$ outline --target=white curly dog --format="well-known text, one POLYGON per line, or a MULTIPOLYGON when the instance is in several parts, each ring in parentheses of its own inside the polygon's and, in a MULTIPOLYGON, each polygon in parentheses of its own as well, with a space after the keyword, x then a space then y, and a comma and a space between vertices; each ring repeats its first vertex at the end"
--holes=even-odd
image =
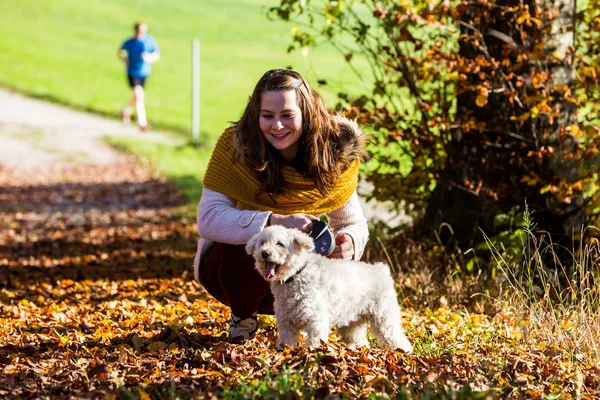
POLYGON ((274 307, 279 334, 278 348, 284 345, 296 346, 301 330, 307 334, 307 345, 318 346, 321 341, 327 341, 331 328, 336 326, 345 343, 368 347, 367 332, 368 325, 380 346, 394 349, 398 348, 410 354, 413 349, 401 325, 400 309, 389 268, 386 264, 378 263, 373 265, 362 262, 327 258, 313 252, 314 244, 310 236, 296 229, 289 229, 279 226, 269 226, 251 239, 246 246, 246 252, 254 257, 256 268, 270 285, 274 298, 274 307))

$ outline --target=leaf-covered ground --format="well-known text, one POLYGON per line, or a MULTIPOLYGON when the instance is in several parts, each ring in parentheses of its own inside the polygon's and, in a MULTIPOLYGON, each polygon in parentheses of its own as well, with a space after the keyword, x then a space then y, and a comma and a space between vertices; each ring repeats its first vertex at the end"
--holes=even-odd
POLYGON ((181 198, 171 185, 148 169, 132 162, 109 166, 65 166, 24 173, 0 169, 0 397, 27 398, 49 397, 104 398, 178 398, 361 397, 551 398, 556 397, 591 398, 600 396, 600 369, 584 354, 577 354, 528 334, 528 321, 515 318, 508 307, 490 310, 445 299, 454 297, 441 288, 408 273, 399 279, 404 307, 404 325, 415 344, 416 355, 407 356, 403 352, 346 348, 332 334, 332 342, 317 349, 287 349, 280 353, 274 349, 277 335, 272 317, 264 317, 256 341, 232 345, 225 340, 229 311, 213 300, 192 279, 191 268, 196 242, 194 216, 181 211, 181 198))

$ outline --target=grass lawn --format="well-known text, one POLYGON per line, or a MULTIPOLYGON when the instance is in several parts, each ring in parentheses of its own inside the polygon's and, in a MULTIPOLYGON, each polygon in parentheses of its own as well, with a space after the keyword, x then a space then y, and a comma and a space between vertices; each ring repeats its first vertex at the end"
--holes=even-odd
MULTIPOLYGON (((70 0, 39 1, 35 0, 9 0, 3 3, 0 15, 0 85, 35 96, 115 117, 129 96, 124 69, 116 54, 123 40, 131 35, 133 22, 142 20, 149 24, 149 32, 155 36, 161 48, 162 58, 155 66, 147 86, 147 112, 152 125, 189 133, 191 124, 191 40, 198 37, 201 42, 201 132, 205 139, 214 140, 229 123, 239 117, 254 85, 266 70, 278 67, 292 67, 306 76, 312 84, 323 77, 333 88, 346 87, 354 80, 351 71, 333 48, 321 47, 306 58, 298 52, 288 54, 286 50, 290 42, 292 25, 279 21, 270 21, 266 16, 267 7, 277 5, 277 0, 229 0, 225 2, 202 0, 182 0, 175 2, 148 0, 85 2, 70 0)), ((336 95, 333 90, 322 90, 324 96, 331 106, 336 95)))

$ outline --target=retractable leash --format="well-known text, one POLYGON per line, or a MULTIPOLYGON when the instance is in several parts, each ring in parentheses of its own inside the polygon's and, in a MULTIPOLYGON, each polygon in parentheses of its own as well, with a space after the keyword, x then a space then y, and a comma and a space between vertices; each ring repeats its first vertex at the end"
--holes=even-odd
POLYGON ((333 235, 327 223, 317 220, 312 222, 312 230, 310 235, 314 242, 315 248, 314 252, 326 256, 330 255, 333 251, 335 247, 335 240, 333 235))

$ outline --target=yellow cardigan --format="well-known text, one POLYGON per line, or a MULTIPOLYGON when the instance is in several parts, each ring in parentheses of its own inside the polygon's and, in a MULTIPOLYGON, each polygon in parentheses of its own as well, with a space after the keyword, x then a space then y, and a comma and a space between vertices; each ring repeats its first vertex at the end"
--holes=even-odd
POLYGON ((234 152, 233 131, 227 130, 221 135, 212 154, 203 182, 204 187, 221 193, 239 202, 243 209, 249 209, 263 211, 271 211, 275 213, 287 215, 295 213, 302 213, 318 215, 332 211, 345 204, 357 188, 358 178, 359 160, 355 160, 348 169, 341 174, 329 196, 323 196, 312 180, 305 178, 294 170, 283 168, 282 172, 286 187, 286 192, 269 197, 266 193, 261 193, 257 199, 256 194, 260 186, 257 173, 241 162, 232 162, 234 152))

